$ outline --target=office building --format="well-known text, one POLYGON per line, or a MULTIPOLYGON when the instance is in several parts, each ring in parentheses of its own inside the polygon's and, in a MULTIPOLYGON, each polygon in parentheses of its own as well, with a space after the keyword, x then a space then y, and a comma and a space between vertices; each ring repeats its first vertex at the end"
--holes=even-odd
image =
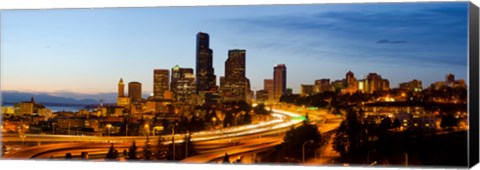
POLYGON ((171 77, 172 77, 170 88, 171 86, 171 91, 173 94, 173 99, 178 102, 187 102, 191 96, 195 93, 195 79, 192 68, 182 68, 177 65, 172 68, 172 73, 171 77))
POLYGON ((270 102, 274 101, 274 80, 272 79, 265 79, 264 82, 264 91, 265 89, 268 93, 268 97, 267 101, 270 102))
POLYGON ((216 91, 216 77, 214 73, 213 62, 213 51, 209 47, 209 35, 206 33, 199 32, 196 37, 196 67, 195 71, 196 71, 195 77, 196 85, 196 92, 202 96, 206 93, 216 91))
POLYGON ((165 69, 156 69, 154 70, 153 93, 153 97, 156 99, 163 99, 164 97, 164 93, 169 90, 169 70, 165 69))
POLYGON ((285 64, 279 64, 274 67, 274 99, 275 101, 279 101, 280 97, 286 92, 286 78, 287 80, 286 73, 286 68, 285 64))
POLYGON ((130 82, 128 85, 128 97, 132 98, 131 99, 131 102, 138 102, 142 101, 142 95, 141 97, 142 91, 142 86, 140 82, 130 82))
POLYGON ((248 101, 247 96, 249 96, 250 89, 248 80, 245 76, 245 66, 246 54, 245 50, 241 50, 235 49, 237 50, 229 50, 228 54, 228 58, 225 62, 225 76, 221 78, 221 88, 223 101, 248 101))

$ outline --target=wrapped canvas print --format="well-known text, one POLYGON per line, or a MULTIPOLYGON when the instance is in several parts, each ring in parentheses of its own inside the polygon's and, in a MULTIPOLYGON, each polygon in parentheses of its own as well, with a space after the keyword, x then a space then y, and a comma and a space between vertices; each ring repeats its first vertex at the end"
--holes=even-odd
POLYGON ((478 7, 469 2, 412 2, 396 3, 371 3, 265 5, 95 8, 37 10, 33 9, 17 9, 1 10, 1 150, 1 160, 23 160, 79 162, 154 163, 244 165, 342 166, 349 167, 423 167, 468 168, 478 163, 478 7))

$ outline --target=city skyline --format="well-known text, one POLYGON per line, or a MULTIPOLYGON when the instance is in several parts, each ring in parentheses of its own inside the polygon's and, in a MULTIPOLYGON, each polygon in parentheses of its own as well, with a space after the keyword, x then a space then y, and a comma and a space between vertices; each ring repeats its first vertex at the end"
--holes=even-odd
POLYGON ((272 79, 273 64, 286 64, 288 68, 287 77, 287 87, 292 87, 295 93, 299 93, 301 84, 313 84, 314 80, 327 78, 333 81, 343 79, 346 72, 351 71, 360 79, 372 72, 378 73, 390 81, 390 88, 398 87, 399 83, 410 81, 414 79, 422 80, 424 88, 436 81, 442 81, 447 73, 454 73, 457 79, 466 79, 467 65, 466 45, 467 21, 462 15, 467 15, 467 3, 415 3, 399 5, 384 4, 317 5, 304 5, 281 6, 286 12, 279 11, 280 6, 245 6, 216 8, 212 7, 192 7, 188 9, 189 13, 181 13, 188 10, 181 8, 99 9, 84 10, 10 11, 2 12, 2 90, 45 92, 63 91, 87 93, 116 92, 116 83, 121 78, 127 81, 138 81, 144 85, 143 92, 148 94, 153 92, 153 69, 170 69, 176 65, 187 68, 195 68, 195 34, 200 30, 209 34, 217 85, 220 77, 224 75, 224 62, 228 57, 228 49, 246 49, 246 76, 250 79, 253 92, 262 89, 264 79, 272 79), (61 23, 70 16, 78 16, 78 22, 82 21, 84 30, 68 25, 77 23, 61 23), (155 30, 161 29, 162 23, 152 22, 158 18, 167 19, 165 27, 180 28, 174 31, 155 30), (369 15, 360 17, 365 23, 359 22, 352 18, 359 11, 364 11, 369 15), (192 19, 192 23, 174 17, 196 16, 200 13, 206 15, 192 19), (373 9, 379 6, 399 11, 398 14, 382 13, 383 9, 373 9), (339 36, 356 26, 360 34, 350 34, 346 37, 339 36), (230 10, 240 11, 236 15, 230 14, 218 17, 214 15, 230 10), (40 21, 34 21, 28 16, 40 14, 40 21), (182 27, 199 23, 198 27, 186 29, 182 27), (423 17, 431 22, 419 26, 423 17), (254 15, 243 15, 252 11, 263 11, 254 15), (129 17, 125 20, 113 14, 122 14, 129 17), (100 16, 91 20, 86 17, 93 14, 100 16), (36 74, 31 73, 29 68, 36 68, 36 74), (39 28, 33 30, 28 28, 33 25, 39 28), (412 17, 408 23, 403 17, 412 17), (28 88, 32 83, 36 85, 34 89, 28 88), (431 17, 443 18, 438 22, 431 17), (380 29, 382 33, 369 32, 380 29), (130 47, 130 51, 125 51, 124 47, 130 47), (24 48, 33 49, 29 51, 20 50, 24 48), (368 31, 368 35, 359 35, 368 31), (414 35, 425 35, 418 38, 414 35), (323 42, 317 39, 328 39, 323 42), (90 40, 93 36, 101 36, 90 40))

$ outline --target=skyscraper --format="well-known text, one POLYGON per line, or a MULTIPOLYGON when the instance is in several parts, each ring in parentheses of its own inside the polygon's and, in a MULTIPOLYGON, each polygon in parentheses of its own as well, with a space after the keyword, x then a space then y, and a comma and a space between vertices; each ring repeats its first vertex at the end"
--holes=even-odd
POLYGON ((182 68, 177 65, 172 68, 172 73, 171 77, 172 77, 170 88, 173 93, 174 97, 174 100, 181 102, 186 102, 189 98, 191 95, 195 93, 195 83, 194 85, 195 78, 193 74, 193 69, 191 68, 182 68))
POLYGON ((196 36, 196 75, 195 73, 196 79, 196 90, 198 94, 203 95, 207 92, 215 91, 216 85, 216 77, 214 73, 214 69, 212 65, 213 61, 213 51, 209 47, 209 36, 207 33, 199 32, 196 36))
POLYGON ((163 98, 165 91, 169 90, 169 70, 165 69, 155 69, 154 72, 154 81, 153 86, 154 84, 153 91, 154 98, 159 99, 163 98))
POLYGON ((128 107, 128 106, 130 103, 130 98, 125 96, 124 91, 124 83, 122 78, 121 78, 118 84, 118 90, 117 105, 120 106, 124 107, 128 107))
POLYGON ((121 78, 118 84, 118 97, 124 97, 124 83, 122 78, 121 78))
POLYGON ((268 94, 268 99, 266 100, 270 102, 274 100, 274 80, 272 79, 265 79, 264 82, 264 90, 266 90, 268 94))
POLYGON ((222 92, 223 100, 228 101, 241 101, 239 100, 247 101, 247 93, 250 91, 246 76, 245 75, 245 57, 246 53, 245 50, 241 50, 235 49, 237 50, 229 50, 228 58, 225 62, 225 77, 223 78, 222 87, 221 86, 222 92))
POLYGON ((140 82, 130 82, 128 85, 128 97, 130 97, 132 102, 140 102, 142 99, 141 95, 142 91, 141 86, 142 86, 140 82))
POLYGON ((274 67, 274 97, 275 101, 279 101, 281 96, 286 92, 286 68, 285 64, 280 64, 274 67))

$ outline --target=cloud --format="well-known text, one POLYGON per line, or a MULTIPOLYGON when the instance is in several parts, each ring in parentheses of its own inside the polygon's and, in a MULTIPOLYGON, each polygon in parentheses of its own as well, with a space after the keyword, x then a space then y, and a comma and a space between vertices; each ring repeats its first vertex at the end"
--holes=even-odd
POLYGON ((248 36, 258 37, 253 41, 249 40, 244 42, 255 46, 261 46, 263 50, 267 49, 299 56, 328 56, 340 62, 374 61, 400 65, 407 64, 442 66, 452 65, 457 66, 466 66, 467 60, 466 53, 468 8, 467 3, 451 3, 446 5, 441 3, 420 3, 411 5, 418 7, 414 10, 406 10, 409 8, 398 8, 390 10, 382 10, 375 6, 366 7, 359 5, 351 10, 336 11, 332 10, 321 10, 311 13, 296 13, 277 15, 235 18, 222 21, 241 34, 248 36), (377 44, 403 44, 392 46, 381 46, 377 44), (389 37, 388 40, 382 37, 389 37))
POLYGON ((407 43, 407 41, 401 40, 393 40, 383 39, 378 41, 377 42, 377 43, 382 44, 396 44, 407 43))

